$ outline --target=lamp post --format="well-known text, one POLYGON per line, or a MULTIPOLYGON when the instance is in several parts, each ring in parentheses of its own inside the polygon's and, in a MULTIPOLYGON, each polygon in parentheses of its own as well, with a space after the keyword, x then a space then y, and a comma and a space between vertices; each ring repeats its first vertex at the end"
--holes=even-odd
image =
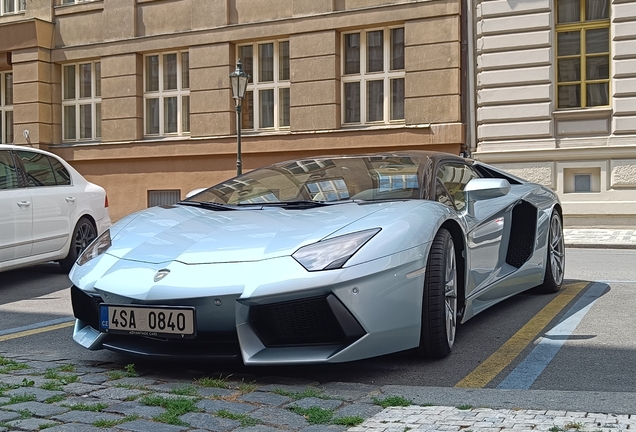
POLYGON ((243 71, 242 64, 239 58, 236 66, 236 70, 229 75, 231 83, 233 98, 235 102, 236 112, 237 113, 236 120, 237 144, 237 175, 242 175, 241 144, 241 125, 242 103, 246 93, 247 86, 250 76, 250 75, 243 71))

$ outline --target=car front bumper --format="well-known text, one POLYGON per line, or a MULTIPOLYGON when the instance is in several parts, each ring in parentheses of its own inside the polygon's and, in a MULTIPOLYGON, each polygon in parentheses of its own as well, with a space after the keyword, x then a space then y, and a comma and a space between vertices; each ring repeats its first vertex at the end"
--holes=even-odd
POLYGON ((72 300, 76 321, 73 337, 76 342, 90 350, 105 349, 143 357, 201 360, 227 360, 240 357, 246 365, 311 364, 345 362, 409 349, 419 345, 423 281, 426 251, 421 247, 348 268, 318 272, 308 272, 291 257, 283 257, 260 262, 193 265, 169 262, 170 276, 157 284, 140 282, 166 265, 148 265, 144 268, 130 268, 131 264, 113 257, 107 258, 115 265, 96 279, 92 278, 90 268, 73 274, 72 300), (99 331, 98 305, 102 302, 128 304, 175 306, 193 306, 196 310, 197 337, 185 340, 109 334, 99 331))

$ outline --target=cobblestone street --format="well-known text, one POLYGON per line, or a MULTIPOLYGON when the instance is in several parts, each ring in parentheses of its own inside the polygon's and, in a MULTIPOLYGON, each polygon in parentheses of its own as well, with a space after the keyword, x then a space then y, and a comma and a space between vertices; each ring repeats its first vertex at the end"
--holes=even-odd
MULTIPOLYGON (((585 412, 510 408, 492 409, 466 403, 453 406, 427 404, 422 401, 435 399, 433 388, 420 387, 388 386, 335 382, 329 383, 304 382, 275 377, 253 381, 246 377, 220 376, 195 376, 186 372, 170 378, 137 371, 134 365, 72 363, 65 359, 19 358, 0 352, 0 432, 15 431, 85 432, 111 430, 145 432, 200 431, 231 432, 265 432, 288 431, 317 432, 405 432, 410 430, 429 431, 539 431, 616 432, 636 429, 636 419, 630 414, 602 414, 585 412)), ((577 395, 564 393, 560 404, 577 395)), ((465 393, 461 400, 471 401, 470 393, 465 393)), ((515 404, 513 394, 508 394, 509 404, 515 404)), ((488 399, 481 399, 486 406, 488 399)))

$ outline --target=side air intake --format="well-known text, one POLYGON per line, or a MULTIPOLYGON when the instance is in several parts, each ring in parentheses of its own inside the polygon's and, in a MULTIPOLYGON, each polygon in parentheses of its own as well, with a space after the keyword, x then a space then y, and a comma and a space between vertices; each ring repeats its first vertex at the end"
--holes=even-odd
POLYGON ((534 249, 537 224, 537 209, 532 205, 524 201, 514 207, 512 214, 512 223, 510 239, 506 258, 506 262, 511 265, 518 268, 522 266, 530 257, 534 249))

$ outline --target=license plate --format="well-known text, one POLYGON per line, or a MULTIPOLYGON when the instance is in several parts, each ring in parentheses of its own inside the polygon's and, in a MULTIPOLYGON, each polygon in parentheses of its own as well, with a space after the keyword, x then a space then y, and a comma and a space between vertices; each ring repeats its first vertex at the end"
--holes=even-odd
POLYGON ((183 338, 195 336, 195 310, 191 307, 160 307, 100 304, 100 330, 104 332, 121 334, 164 337, 183 338))

